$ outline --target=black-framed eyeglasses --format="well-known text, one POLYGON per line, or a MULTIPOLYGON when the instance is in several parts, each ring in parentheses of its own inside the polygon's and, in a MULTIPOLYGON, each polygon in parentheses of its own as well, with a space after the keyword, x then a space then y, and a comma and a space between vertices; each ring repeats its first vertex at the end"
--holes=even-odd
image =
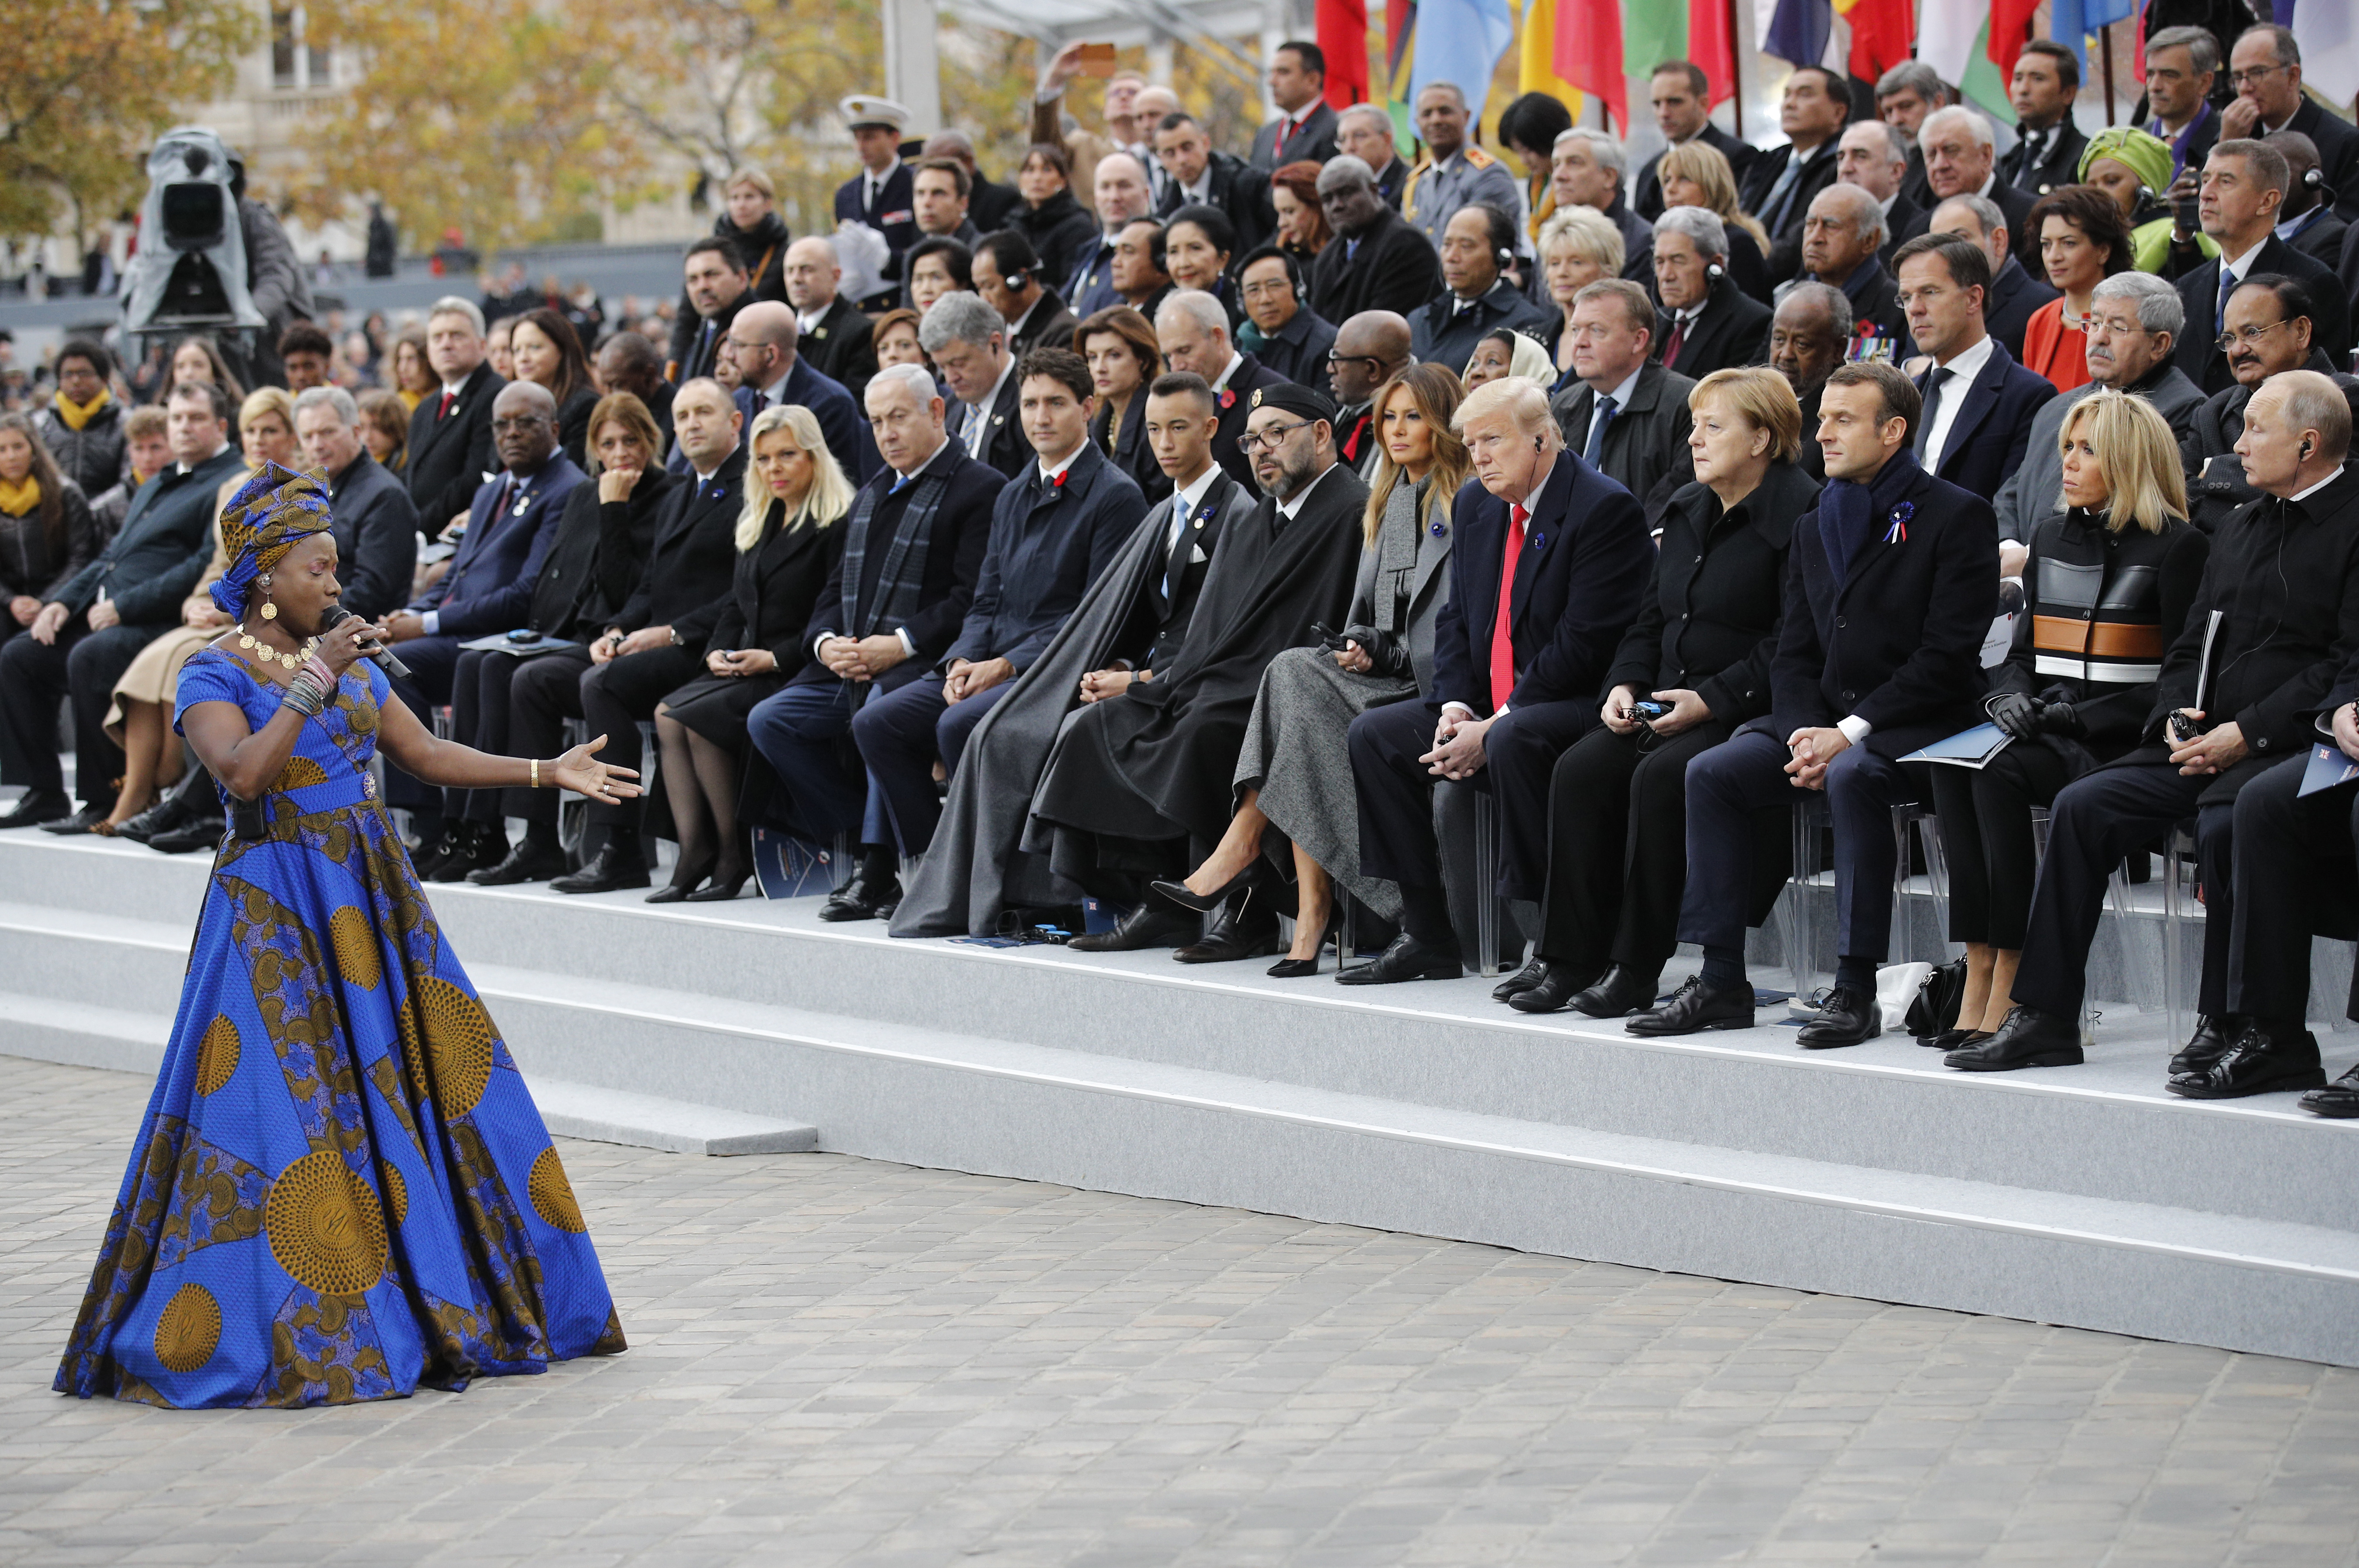
POLYGON ((1359 362, 1368 364, 1375 373, 1380 375, 1384 373, 1386 362, 1377 356, 1368 355, 1342 355, 1331 350, 1326 356, 1327 362, 1331 365, 1347 362, 1359 362))
POLYGON ((1239 450, 1249 456, 1259 450, 1276 450, 1290 434, 1318 423, 1314 420, 1306 420, 1288 425, 1265 427, 1260 432, 1247 431, 1235 438, 1239 450))

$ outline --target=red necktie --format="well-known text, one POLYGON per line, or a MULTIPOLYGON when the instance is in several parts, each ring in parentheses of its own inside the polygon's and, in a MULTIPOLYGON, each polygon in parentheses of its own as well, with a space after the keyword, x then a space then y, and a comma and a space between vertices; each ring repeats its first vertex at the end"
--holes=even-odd
POLYGON ((454 394, 447 389, 441 395, 436 417, 438 423, 446 418, 455 400, 454 394))
POLYGON ((1683 345, 1685 319, 1675 315, 1673 326, 1664 341, 1661 363, 1669 368, 1678 357, 1683 345))
POLYGON ((1512 640, 1512 591, 1529 514, 1521 503, 1511 504, 1490 657, 1492 707, 1495 713, 1507 702, 1515 683, 1515 662, 1512 640))

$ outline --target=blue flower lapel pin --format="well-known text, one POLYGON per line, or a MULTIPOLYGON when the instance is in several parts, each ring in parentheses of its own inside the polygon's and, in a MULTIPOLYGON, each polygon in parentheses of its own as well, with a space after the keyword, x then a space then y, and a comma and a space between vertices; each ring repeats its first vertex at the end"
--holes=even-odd
POLYGON ((1905 543, 1908 535, 1907 524, 1913 517, 1915 509, 1912 503, 1903 502, 1895 507, 1889 514, 1890 525, 1883 536, 1883 542, 1889 544, 1905 543))

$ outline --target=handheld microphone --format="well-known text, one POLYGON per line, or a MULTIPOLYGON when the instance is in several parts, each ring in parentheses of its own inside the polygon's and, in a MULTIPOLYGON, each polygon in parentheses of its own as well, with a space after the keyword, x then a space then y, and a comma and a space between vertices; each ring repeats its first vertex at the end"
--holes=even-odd
MULTIPOLYGON (((382 645, 364 646, 363 654, 393 678, 411 679, 411 672, 389 648, 382 645)), ((357 618, 355 613, 341 604, 331 605, 321 616, 321 628, 323 632, 332 629, 345 621, 357 618)))

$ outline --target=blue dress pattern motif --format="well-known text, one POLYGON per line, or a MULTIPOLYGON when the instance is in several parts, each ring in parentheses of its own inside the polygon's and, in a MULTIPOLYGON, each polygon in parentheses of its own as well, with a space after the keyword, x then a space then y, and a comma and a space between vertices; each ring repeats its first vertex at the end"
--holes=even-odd
MULTIPOLYGON (((305 723, 293 753, 267 793, 262 838, 226 838, 212 870, 172 1037, 54 1388, 173 1407, 303 1407, 408 1396, 418 1385, 461 1390, 474 1377, 541 1372, 550 1361, 623 1350, 625 1339, 573 1192, 511 1055, 445 940, 367 772, 389 686, 364 662, 345 672, 332 707, 305 723)), ((282 691, 217 646, 194 654, 179 677, 176 724, 195 703, 232 702, 257 730, 279 710, 282 691)))

